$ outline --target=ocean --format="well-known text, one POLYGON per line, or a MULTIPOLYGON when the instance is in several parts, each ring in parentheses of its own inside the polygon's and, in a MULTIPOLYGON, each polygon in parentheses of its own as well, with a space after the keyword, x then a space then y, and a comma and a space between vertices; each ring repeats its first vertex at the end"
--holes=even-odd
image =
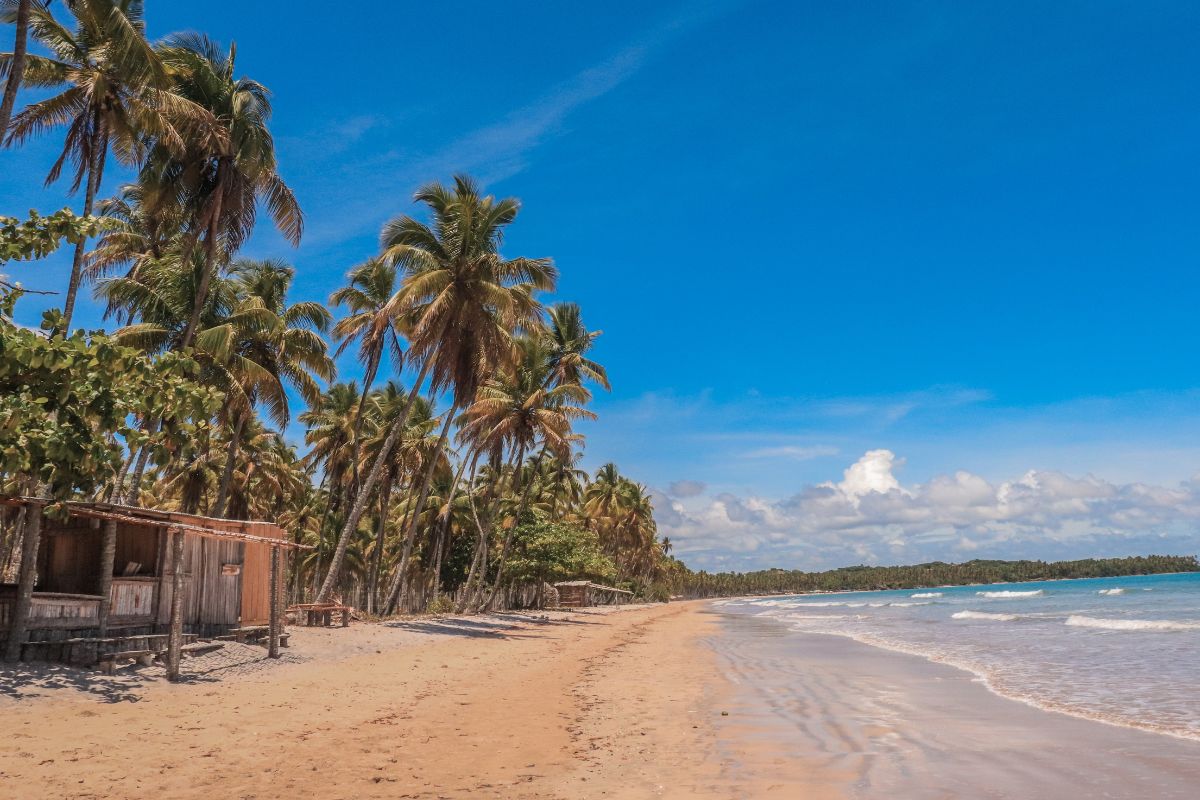
POLYGON ((750 615, 792 631, 840 636, 968 670, 995 693, 1046 710, 1192 740, 1200 738, 1200 573, 1178 574, 795 596, 716 601, 723 614, 750 615))

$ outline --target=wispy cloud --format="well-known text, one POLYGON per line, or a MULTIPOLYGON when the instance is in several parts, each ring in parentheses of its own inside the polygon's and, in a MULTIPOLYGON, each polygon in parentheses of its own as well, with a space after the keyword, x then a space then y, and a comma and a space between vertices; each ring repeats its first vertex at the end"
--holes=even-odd
MULTIPOLYGON (((397 207, 380 207, 380 196, 395 196, 397 187, 413 188, 428 181, 462 171, 470 172, 486 184, 503 180, 525 169, 534 150, 550 137, 559 134, 570 114, 608 94, 640 72, 655 54, 668 47, 687 32, 713 20, 736 5, 733 1, 708 3, 688 10, 644 32, 599 62, 553 85, 542 95, 513 109, 499 120, 456 137, 441 148, 422 153, 392 149, 359 162, 351 175, 340 175, 349 191, 322 191, 307 202, 320 205, 309 216, 317 221, 306 233, 304 247, 317 250, 376 230, 386 216, 396 213, 397 207)), ((323 125, 321 133, 342 132, 340 149, 373 129, 394 123, 371 115, 323 125)), ((306 143, 296 142, 297 150, 312 152, 306 143)), ((317 142, 328 137, 313 135, 317 142)))
POLYGON ((781 459, 801 461, 836 455, 841 451, 836 447, 827 445, 805 446, 783 445, 779 446, 757 448, 742 453, 740 457, 751 459, 781 459))

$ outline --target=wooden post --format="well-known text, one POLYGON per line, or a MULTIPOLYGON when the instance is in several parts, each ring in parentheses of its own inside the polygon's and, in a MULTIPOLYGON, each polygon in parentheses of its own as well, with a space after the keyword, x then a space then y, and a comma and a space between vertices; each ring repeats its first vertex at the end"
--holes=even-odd
POLYGON ((100 571, 98 592, 101 598, 99 609, 99 637, 103 638, 107 636, 109 615, 111 610, 111 595, 116 546, 116 520, 104 520, 102 532, 102 542, 100 558, 100 571))
POLYGON ((180 665, 182 641, 182 618, 184 585, 183 574, 183 556, 184 534, 181 530, 171 533, 171 561, 173 573, 170 622, 169 627, 166 671, 168 680, 177 681, 180 676, 180 665))
POLYGON ((26 518, 16 601, 13 608, 12 617, 5 652, 5 661, 16 662, 20 660, 27 631, 28 618, 37 571, 37 560, 42 526, 43 508, 39 502, 28 505, 26 518))
POLYGON ((280 572, 281 552, 279 547, 271 547, 270 566, 269 595, 270 612, 269 619, 269 649, 268 654, 270 658, 279 658, 281 625, 280 602, 281 577, 280 572))

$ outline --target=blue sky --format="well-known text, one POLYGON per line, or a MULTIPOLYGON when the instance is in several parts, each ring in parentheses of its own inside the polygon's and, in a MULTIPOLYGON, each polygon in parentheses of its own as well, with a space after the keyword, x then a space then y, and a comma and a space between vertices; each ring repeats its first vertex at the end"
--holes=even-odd
MULTIPOLYGON (((594 402, 601 421, 588 426, 587 466, 610 460, 655 490, 664 528, 688 563, 706 567, 820 566, 933 558, 1070 556, 1164 550, 1196 552, 1191 479, 1200 469, 1196 316, 1200 156, 1199 7, 1181 2, 606 3, 412 4, 362 1, 343 14, 313 2, 151 2, 151 35, 192 28, 238 44, 239 69, 273 89, 280 165, 308 214, 304 243, 294 251, 264 226, 246 253, 287 257, 299 268, 297 296, 324 300, 351 266, 373 253, 380 223, 403 211, 418 184, 466 170, 525 206, 508 239, 508 253, 554 257, 562 272, 559 297, 581 302, 589 325, 604 329, 596 354, 609 368, 615 389, 594 402), (937 483, 962 471, 987 483, 992 495, 949 498, 937 483), (1029 474, 1062 475, 1082 484, 1042 480, 1019 512, 1008 500, 1029 474), (840 492, 837 508, 805 506, 813 491, 840 492), (1154 507, 1137 485, 1160 489, 1154 507), (868 483, 850 480, 857 463, 868 483)), ((0 152, 0 213, 72 203, 61 187, 39 188, 60 140, 52 135, 20 150, 0 152)), ((9 269, 33 288, 61 288, 67 259, 9 269)), ((39 301, 28 298, 22 316, 36 320, 39 301)), ((100 324, 94 305, 78 321, 100 324)))

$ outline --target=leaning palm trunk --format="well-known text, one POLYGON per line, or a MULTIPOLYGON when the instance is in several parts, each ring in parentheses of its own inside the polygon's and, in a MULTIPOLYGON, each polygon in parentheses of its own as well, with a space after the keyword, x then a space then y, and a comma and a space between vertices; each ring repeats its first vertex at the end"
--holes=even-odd
POLYGON ((7 132, 18 90, 23 79, 27 52, 28 28, 32 0, 20 0, 15 21, 16 27, 14 46, 10 63, 8 79, 0 106, 0 140, 2 140, 7 132))
POLYGON ((329 596, 337 582, 342 562, 351 537, 368 505, 375 487, 381 476, 391 451, 395 447, 419 395, 420 388, 432 364, 431 360, 425 362, 419 374, 407 401, 394 422, 380 450, 364 483, 360 488, 341 532, 326 575, 315 598, 315 602, 324 602, 329 596))
POLYGON ((390 588, 386 606, 389 612, 406 597, 408 586, 408 563, 414 542, 417 525, 426 503, 439 455, 445 445, 457 408, 456 404, 449 410, 437 444, 424 473, 416 504, 406 529, 403 550, 396 575, 393 580, 394 588, 390 588))
MULTIPOLYGON (((104 118, 99 118, 89 166, 83 211, 85 217, 91 215, 104 168, 108 144, 107 124, 104 118)), ((62 331, 64 335, 69 335, 71 320, 79 287, 82 279, 82 270, 86 247, 86 239, 82 237, 76 245, 73 257, 72 268, 63 310, 62 331)))

